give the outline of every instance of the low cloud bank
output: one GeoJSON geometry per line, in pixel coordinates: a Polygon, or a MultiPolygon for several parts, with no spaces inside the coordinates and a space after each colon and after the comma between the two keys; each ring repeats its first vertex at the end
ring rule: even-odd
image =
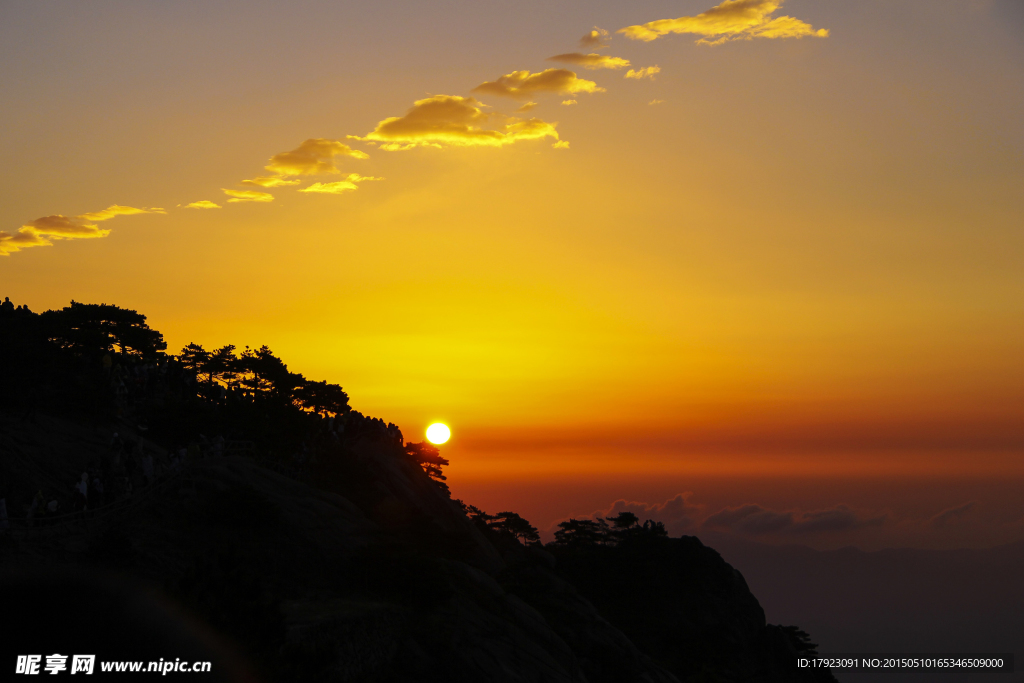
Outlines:
{"type": "MultiPolygon", "coordinates": [[[[662,502],[652,503],[619,499],[606,508],[582,515],[574,515],[575,519],[593,519],[612,518],[623,512],[632,512],[642,521],[649,520],[663,523],[670,535],[726,534],[737,537],[769,543],[797,543],[819,546],[857,545],[862,540],[873,546],[914,545],[921,543],[934,545],[943,538],[952,539],[971,535],[969,531],[985,521],[977,515],[977,503],[970,502],[943,510],[933,515],[910,516],[894,514],[888,511],[857,509],[845,504],[816,509],[775,509],[754,503],[749,503],[712,510],[703,504],[694,502],[693,492],[682,492],[662,502]]],[[[544,534],[549,537],[558,529],[556,522],[544,534]]]]}

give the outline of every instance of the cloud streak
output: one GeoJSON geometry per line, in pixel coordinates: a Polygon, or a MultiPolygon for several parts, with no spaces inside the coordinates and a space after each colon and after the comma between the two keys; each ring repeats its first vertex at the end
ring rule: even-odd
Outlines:
{"type": "Polygon", "coordinates": [[[929,520],[930,524],[936,528],[943,528],[955,525],[963,521],[968,514],[975,506],[974,501],[969,503],[956,507],[945,510],[937,514],[929,520]]]}
{"type": "Polygon", "coordinates": [[[51,215],[35,219],[26,223],[15,233],[0,231],[0,255],[5,256],[23,249],[36,246],[51,246],[54,240],[89,239],[106,237],[110,233],[109,229],[101,228],[95,224],[119,216],[153,213],[166,214],[163,208],[141,208],[118,205],[112,205],[104,209],[71,217],[60,215],[51,215]]]}
{"type": "Polygon", "coordinates": [[[626,27],[616,31],[631,39],[649,42],[669,34],[692,34],[703,36],[696,42],[700,44],[715,45],[734,40],[759,38],[800,38],[805,36],[828,37],[828,29],[814,29],[810,24],[789,16],[771,17],[782,4],[782,0],[726,0],[719,5],[698,15],[653,21],[645,24],[626,27]]]}
{"type": "Polygon", "coordinates": [[[290,179],[277,176],[258,176],[258,177],[241,181],[242,185],[270,188],[297,185],[302,181],[295,179],[290,179]]]}
{"type": "Polygon", "coordinates": [[[840,505],[827,509],[807,512],[777,511],[753,504],[732,508],[726,508],[706,518],[702,524],[703,528],[719,531],[728,531],[750,536],[759,536],[773,534],[813,534],[843,532],[884,523],[886,516],[863,517],[847,506],[840,505]]]}
{"type": "Polygon", "coordinates": [[[595,82],[578,78],[576,73],[566,69],[552,68],[534,74],[527,70],[517,71],[502,76],[496,80],[485,82],[473,89],[473,92],[520,99],[526,99],[538,93],[555,93],[563,95],[586,93],[605,92],[604,88],[599,87],[595,82]]]}
{"type": "Polygon", "coordinates": [[[200,200],[186,205],[185,208],[200,209],[217,209],[222,208],[217,204],[208,200],[200,200]]]}
{"type": "Polygon", "coordinates": [[[547,61],[552,61],[577,65],[589,70],[606,69],[618,70],[630,66],[630,61],[627,59],[602,55],[595,53],[586,54],[580,53],[566,53],[547,58],[547,61]]]}
{"type": "Polygon", "coordinates": [[[356,173],[351,173],[343,180],[325,183],[319,182],[299,190],[299,192],[306,193],[333,194],[341,194],[359,189],[357,183],[368,181],[376,181],[383,180],[383,178],[362,176],[356,173]]]}
{"type": "Polygon", "coordinates": [[[266,203],[274,201],[274,196],[268,193],[256,191],[244,190],[235,190],[222,188],[222,191],[229,196],[228,203],[253,202],[257,202],[266,203]]]}

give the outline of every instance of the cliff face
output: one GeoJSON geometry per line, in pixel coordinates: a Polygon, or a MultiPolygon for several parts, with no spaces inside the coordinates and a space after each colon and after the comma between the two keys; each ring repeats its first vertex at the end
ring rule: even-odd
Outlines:
{"type": "MultiPolygon", "coordinates": [[[[742,653],[744,666],[715,668],[717,680],[791,680],[764,676],[790,642],[784,637],[773,645],[762,612],[740,576],[711,551],[683,538],[671,557],[642,556],[628,572],[600,557],[558,556],[514,543],[495,546],[464,514],[455,502],[395,445],[363,440],[346,444],[300,477],[276,471],[247,456],[207,456],[174,467],[164,450],[153,449],[158,465],[168,470],[154,483],[133,493],[129,504],[25,529],[16,519],[3,538],[2,568],[56,573],[55,586],[73,575],[80,582],[82,567],[95,567],[105,586],[116,576],[137,581],[193,616],[227,639],[263,680],[302,681],[631,682],[668,683],[679,680],[669,669],[693,673],[664,653],[677,647],[691,665],[712,642],[721,652],[742,653]],[[625,585],[646,580],[634,572],[656,563],[659,580],[672,575],[685,587],[664,610],[661,596],[625,591],[633,606],[607,597],[625,585]],[[640,627],[650,616],[670,631],[661,646],[640,627]]],[[[32,425],[0,415],[6,485],[34,488],[54,479],[56,469],[78,470],[103,457],[99,432],[47,417],[32,425]]],[[[18,646],[50,651],[44,623],[37,632],[29,620],[18,646]]],[[[65,627],[78,623],[74,608],[64,604],[65,627]]]]}

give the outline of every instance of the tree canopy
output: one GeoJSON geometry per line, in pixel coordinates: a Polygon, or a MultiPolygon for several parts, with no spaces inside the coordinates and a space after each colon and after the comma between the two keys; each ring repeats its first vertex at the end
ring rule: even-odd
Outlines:
{"type": "Polygon", "coordinates": [[[629,539],[659,537],[668,537],[663,523],[649,520],[640,525],[638,516],[631,512],[622,512],[614,517],[591,519],[578,519],[572,518],[558,524],[559,530],[555,532],[555,544],[564,547],[573,547],[603,545],[614,545],[629,539]]]}
{"type": "Polygon", "coordinates": [[[106,304],[83,304],[73,301],[68,306],[59,310],[49,310],[39,315],[40,328],[48,340],[62,348],[80,354],[96,351],[111,351],[116,349],[119,353],[140,358],[152,358],[167,348],[161,333],[150,328],[146,322],[146,316],[136,311],[106,304]]]}
{"type": "Polygon", "coordinates": [[[427,442],[405,444],[406,455],[422,467],[429,477],[443,486],[447,491],[447,485],[443,483],[446,479],[440,467],[449,465],[449,461],[441,456],[439,448],[427,442]]]}
{"type": "Polygon", "coordinates": [[[488,514],[475,506],[466,504],[459,500],[458,502],[467,516],[487,535],[494,539],[503,539],[519,541],[527,545],[540,545],[540,536],[538,530],[525,519],[515,512],[503,511],[493,515],[488,514]]]}
{"type": "Polygon", "coordinates": [[[262,397],[297,406],[304,410],[327,416],[336,416],[350,412],[348,396],[341,386],[323,381],[307,380],[302,374],[290,372],[286,364],[265,345],[255,350],[247,348],[237,355],[235,345],[226,345],[211,352],[204,349],[201,345],[190,343],[183,348],[177,358],[183,366],[196,373],[197,378],[209,387],[220,386],[226,389],[236,389],[254,397],[262,397]]]}

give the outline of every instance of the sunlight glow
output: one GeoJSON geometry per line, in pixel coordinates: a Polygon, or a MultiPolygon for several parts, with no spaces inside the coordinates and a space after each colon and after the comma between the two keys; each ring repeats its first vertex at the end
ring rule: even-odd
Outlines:
{"type": "Polygon", "coordinates": [[[442,444],[448,441],[450,437],[450,429],[445,425],[441,423],[434,423],[429,426],[426,431],[427,439],[434,444],[442,444]]]}

